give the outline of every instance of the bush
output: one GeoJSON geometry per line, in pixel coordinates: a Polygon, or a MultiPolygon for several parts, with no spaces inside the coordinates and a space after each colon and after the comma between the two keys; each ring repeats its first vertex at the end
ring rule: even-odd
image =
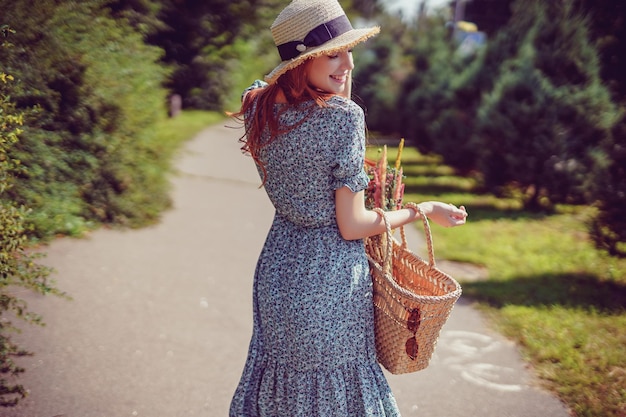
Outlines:
{"type": "MultiPolygon", "coordinates": [[[[26,220],[27,210],[23,207],[16,206],[7,196],[7,192],[11,189],[13,176],[22,170],[19,160],[10,157],[10,151],[18,142],[23,122],[23,116],[15,110],[15,106],[10,97],[12,76],[0,71],[0,407],[13,406],[26,396],[26,389],[17,382],[17,377],[25,371],[14,362],[15,357],[29,355],[30,353],[13,342],[10,334],[20,331],[10,320],[14,318],[22,319],[27,322],[41,324],[41,317],[29,311],[25,302],[15,296],[15,288],[20,287],[36,291],[40,293],[59,293],[48,280],[50,270],[35,263],[35,259],[41,255],[27,252],[25,247],[28,224],[26,220]]],[[[9,31],[6,25],[2,30],[9,31]]]]}
{"type": "Polygon", "coordinates": [[[0,0],[5,19],[16,21],[15,47],[0,53],[0,58],[18,79],[13,97],[27,120],[22,139],[10,152],[13,157],[20,160],[27,170],[19,175],[10,195],[15,201],[31,208],[35,237],[47,237],[57,233],[78,234],[86,228],[101,222],[133,226],[138,226],[155,221],[161,211],[169,205],[167,174],[172,152],[165,152],[156,133],[156,124],[166,117],[166,93],[162,86],[167,73],[158,63],[161,56],[160,48],[145,45],[141,35],[122,19],[113,20],[99,2],[84,2],[41,0],[27,0],[19,2],[0,0]]]}

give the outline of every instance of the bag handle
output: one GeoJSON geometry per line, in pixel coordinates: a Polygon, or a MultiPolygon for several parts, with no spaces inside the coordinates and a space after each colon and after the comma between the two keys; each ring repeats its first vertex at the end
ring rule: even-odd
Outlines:
{"type": "MultiPolygon", "coordinates": [[[[383,261],[383,271],[387,272],[391,272],[391,265],[393,249],[393,236],[391,232],[391,225],[384,210],[378,207],[377,207],[372,210],[377,213],[382,217],[385,224],[386,232],[385,230],[386,239],[382,241],[384,257],[383,261]]],[[[433,243],[433,236],[430,230],[430,225],[426,216],[420,206],[412,202],[410,202],[405,205],[406,208],[411,208],[417,211],[421,217],[426,239],[426,245],[428,248],[428,264],[431,268],[435,268],[437,266],[435,262],[435,251],[433,243]]],[[[407,249],[406,233],[404,231],[404,226],[400,226],[400,235],[402,239],[402,249],[407,249]]]]}
{"type": "MultiPolygon", "coordinates": [[[[393,247],[392,234],[390,223],[384,210],[377,207],[372,210],[377,213],[382,217],[386,227],[386,238],[383,242],[383,251],[384,255],[383,266],[383,271],[390,273],[391,269],[393,247]]],[[[434,247],[432,239],[432,235],[428,219],[422,209],[416,204],[416,203],[410,202],[405,205],[405,208],[412,208],[418,212],[423,223],[429,258],[429,266],[432,268],[436,267],[434,252],[434,247]]],[[[404,226],[400,226],[401,242],[401,247],[406,250],[407,247],[407,241],[404,226]]]]}
{"type": "Polygon", "coordinates": [[[393,241],[391,228],[390,223],[386,214],[381,208],[376,207],[372,210],[381,216],[384,222],[386,229],[384,233],[386,239],[381,242],[383,247],[383,252],[384,256],[383,263],[383,272],[390,274],[392,267],[391,263],[392,261],[393,241]]]}
{"type": "MultiPolygon", "coordinates": [[[[421,208],[417,204],[413,202],[409,202],[404,206],[407,208],[411,208],[417,211],[421,217],[424,228],[426,241],[428,250],[429,262],[429,266],[432,268],[436,267],[434,252],[434,247],[432,239],[432,235],[428,219],[421,208]]],[[[402,242],[402,247],[405,248],[407,247],[406,235],[405,234],[404,227],[400,227],[402,242]]]]}

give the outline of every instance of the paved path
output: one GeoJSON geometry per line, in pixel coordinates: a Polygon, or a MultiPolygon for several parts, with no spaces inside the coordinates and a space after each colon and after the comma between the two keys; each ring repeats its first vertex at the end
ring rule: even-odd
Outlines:
{"type": "MultiPolygon", "coordinates": [[[[255,263],[272,219],[272,208],[259,184],[252,161],[240,155],[236,138],[242,131],[217,126],[209,128],[189,142],[178,163],[180,173],[174,179],[174,209],[165,213],[159,225],[139,230],[99,230],[82,239],[61,238],[48,247],[45,263],[55,267],[58,286],[74,297],[72,301],[23,293],[33,310],[43,314],[47,328],[29,327],[17,338],[37,355],[22,361],[27,370],[22,380],[32,393],[18,408],[0,410],[0,417],[141,417],[226,416],[229,402],[243,367],[251,330],[251,285],[255,263]]],[[[443,331],[430,367],[420,373],[388,377],[404,416],[452,417],[461,416],[504,417],[568,417],[568,413],[558,400],[540,390],[512,344],[486,327],[478,312],[461,297],[443,331]]],[[[419,243],[419,233],[408,228],[410,245],[419,243]]]]}

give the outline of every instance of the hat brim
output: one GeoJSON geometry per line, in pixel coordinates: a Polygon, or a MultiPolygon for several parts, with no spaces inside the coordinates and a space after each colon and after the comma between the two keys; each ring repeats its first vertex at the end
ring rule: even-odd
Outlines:
{"type": "Polygon", "coordinates": [[[270,84],[275,83],[281,75],[305,62],[308,59],[315,58],[322,55],[328,55],[347,48],[351,48],[364,41],[374,36],[380,32],[380,27],[360,29],[353,29],[319,46],[310,49],[290,60],[282,62],[267,75],[265,77],[265,81],[270,84]]]}

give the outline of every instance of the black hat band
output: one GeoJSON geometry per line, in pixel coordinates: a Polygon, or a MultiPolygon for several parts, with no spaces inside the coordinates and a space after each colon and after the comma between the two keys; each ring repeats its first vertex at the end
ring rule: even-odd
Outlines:
{"type": "Polygon", "coordinates": [[[295,58],[308,49],[312,47],[316,47],[353,29],[351,24],[346,15],[343,15],[328,22],[321,24],[310,31],[306,36],[303,41],[292,41],[277,46],[282,62],[295,58]]]}

